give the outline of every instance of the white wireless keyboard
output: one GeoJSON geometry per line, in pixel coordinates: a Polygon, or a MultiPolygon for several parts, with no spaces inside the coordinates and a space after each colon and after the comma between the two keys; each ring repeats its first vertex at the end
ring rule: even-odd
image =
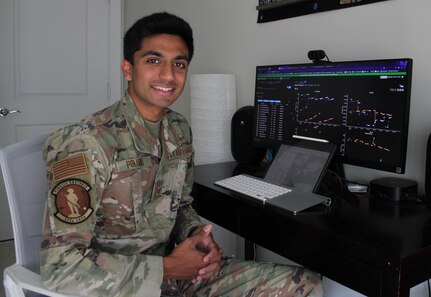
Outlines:
{"type": "Polygon", "coordinates": [[[231,177],[217,181],[213,184],[228,189],[241,194],[261,200],[264,204],[266,200],[291,192],[293,190],[275,185],[260,179],[258,179],[248,175],[241,174],[231,177]]]}

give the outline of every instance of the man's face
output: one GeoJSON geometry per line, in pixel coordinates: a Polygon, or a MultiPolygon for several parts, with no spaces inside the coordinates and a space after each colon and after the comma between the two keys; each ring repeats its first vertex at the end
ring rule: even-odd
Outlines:
{"type": "Polygon", "coordinates": [[[134,54],[134,66],[123,59],[121,66],[125,77],[129,82],[129,92],[142,116],[151,121],[158,121],[164,113],[164,109],[174,103],[183,91],[187,75],[189,60],[189,54],[187,46],[181,37],[175,35],[165,34],[160,34],[144,38],[141,49],[134,54]]]}

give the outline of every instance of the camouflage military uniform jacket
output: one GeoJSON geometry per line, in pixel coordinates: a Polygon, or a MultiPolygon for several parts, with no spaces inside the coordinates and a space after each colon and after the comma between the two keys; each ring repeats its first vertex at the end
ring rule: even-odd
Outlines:
{"type": "Polygon", "coordinates": [[[41,255],[41,273],[44,284],[51,289],[86,296],[160,296],[160,286],[163,280],[163,257],[168,242],[179,242],[185,239],[193,228],[201,224],[197,215],[190,205],[192,201],[190,194],[192,185],[193,157],[190,128],[184,117],[168,109],[162,119],[159,139],[152,136],[130,97],[127,93],[120,101],[74,125],[63,128],[51,135],[45,143],[44,152],[47,168],[47,206],[41,255]]]}

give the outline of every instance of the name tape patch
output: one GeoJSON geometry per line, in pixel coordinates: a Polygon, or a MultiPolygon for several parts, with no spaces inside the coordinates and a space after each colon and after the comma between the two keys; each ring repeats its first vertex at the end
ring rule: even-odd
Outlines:
{"type": "Polygon", "coordinates": [[[168,159],[170,160],[176,158],[180,156],[189,154],[193,152],[193,147],[192,145],[188,145],[186,146],[180,147],[171,153],[168,154],[168,159]]]}

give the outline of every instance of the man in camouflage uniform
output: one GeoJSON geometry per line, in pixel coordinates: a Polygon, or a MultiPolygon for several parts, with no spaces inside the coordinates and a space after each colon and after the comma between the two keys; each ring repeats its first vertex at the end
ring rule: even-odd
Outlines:
{"type": "Polygon", "coordinates": [[[168,108],[180,95],[185,84],[188,66],[193,54],[193,40],[191,28],[182,19],[167,13],[158,13],[138,20],[126,34],[124,40],[124,59],[120,65],[128,84],[128,91],[118,102],[78,123],[59,130],[49,137],[43,150],[47,168],[47,206],[41,254],[41,275],[45,286],[53,290],[84,296],[260,296],[322,296],[320,279],[313,273],[297,267],[223,259],[221,250],[211,235],[211,225],[203,225],[192,207],[191,189],[193,182],[193,152],[190,128],[185,118],[168,108]]]}

